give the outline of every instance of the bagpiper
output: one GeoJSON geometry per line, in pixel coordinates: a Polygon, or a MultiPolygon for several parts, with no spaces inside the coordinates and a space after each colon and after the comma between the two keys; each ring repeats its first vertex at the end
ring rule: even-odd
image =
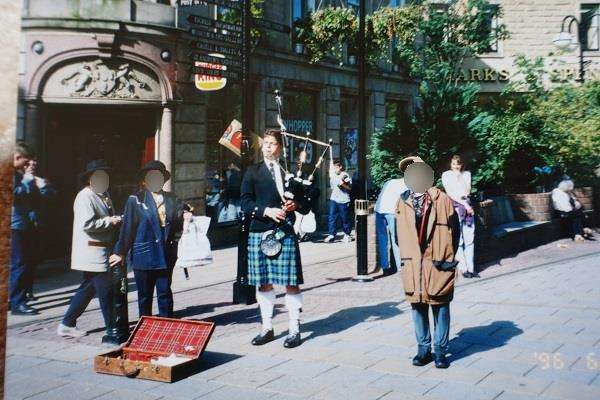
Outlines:
{"type": "Polygon", "coordinates": [[[248,242],[248,283],[257,287],[256,296],[260,310],[262,322],[262,330],[252,341],[253,345],[263,345],[275,339],[272,320],[276,296],[273,285],[286,286],[285,302],[289,317],[289,331],[283,346],[289,349],[301,345],[300,324],[300,315],[303,299],[300,287],[303,282],[302,268],[298,240],[294,232],[295,210],[306,215],[310,208],[303,195],[293,188],[293,178],[287,173],[279,162],[283,147],[282,133],[278,130],[266,130],[262,146],[263,161],[249,167],[244,176],[241,188],[241,207],[243,212],[251,217],[248,242]]]}

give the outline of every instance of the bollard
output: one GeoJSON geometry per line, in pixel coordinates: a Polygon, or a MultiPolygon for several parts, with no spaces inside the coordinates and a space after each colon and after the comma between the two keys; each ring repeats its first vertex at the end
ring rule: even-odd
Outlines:
{"type": "Polygon", "coordinates": [[[356,242],[357,272],[357,276],[353,278],[353,281],[362,282],[368,282],[373,281],[373,278],[368,276],[368,241],[367,232],[369,209],[369,200],[356,200],[355,203],[356,231],[356,242]]]}

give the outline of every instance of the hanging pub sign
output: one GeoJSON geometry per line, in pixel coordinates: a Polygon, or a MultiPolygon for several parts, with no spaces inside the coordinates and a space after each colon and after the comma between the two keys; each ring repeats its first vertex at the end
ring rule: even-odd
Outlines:
{"type": "MultiPolygon", "coordinates": [[[[195,85],[198,90],[205,91],[214,91],[219,90],[225,87],[227,83],[227,78],[221,74],[215,74],[214,72],[223,72],[227,67],[221,64],[213,62],[195,61],[195,66],[193,70],[195,85]]],[[[220,54],[214,53],[210,55],[212,59],[219,59],[224,57],[220,54]]]]}

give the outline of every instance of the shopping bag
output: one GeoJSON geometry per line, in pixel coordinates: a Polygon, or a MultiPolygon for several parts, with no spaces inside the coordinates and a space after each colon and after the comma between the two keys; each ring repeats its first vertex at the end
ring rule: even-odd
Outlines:
{"type": "Polygon", "coordinates": [[[181,237],[178,246],[178,257],[175,266],[182,268],[190,268],[197,267],[209,264],[213,262],[210,243],[207,237],[208,229],[210,225],[211,218],[204,216],[194,216],[191,221],[185,222],[181,237]]]}

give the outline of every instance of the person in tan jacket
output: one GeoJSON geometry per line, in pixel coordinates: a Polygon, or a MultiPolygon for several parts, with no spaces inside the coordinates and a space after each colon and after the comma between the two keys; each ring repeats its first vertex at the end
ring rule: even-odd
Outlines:
{"type": "Polygon", "coordinates": [[[457,262],[455,258],[459,238],[458,222],[451,199],[439,189],[433,187],[433,170],[421,160],[414,157],[400,161],[400,169],[405,172],[404,178],[408,189],[402,194],[397,206],[396,216],[398,241],[403,264],[402,277],[403,285],[407,301],[411,303],[413,320],[418,347],[418,353],[413,359],[413,366],[423,366],[432,361],[434,357],[431,352],[431,339],[428,312],[431,305],[434,319],[434,342],[435,366],[439,368],[447,368],[449,364],[445,356],[448,349],[449,339],[450,313],[449,304],[453,296],[457,262]]]}

